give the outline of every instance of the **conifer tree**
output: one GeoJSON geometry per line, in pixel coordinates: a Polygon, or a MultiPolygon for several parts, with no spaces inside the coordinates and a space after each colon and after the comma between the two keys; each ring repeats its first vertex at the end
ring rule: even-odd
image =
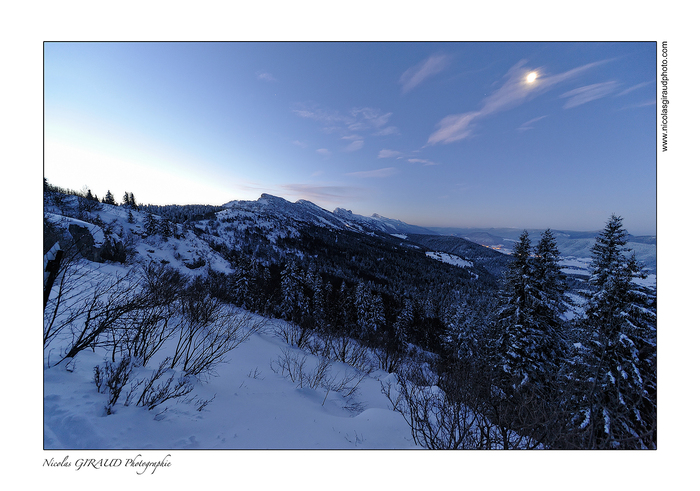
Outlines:
{"type": "Polygon", "coordinates": [[[111,192],[108,190],[103,200],[103,203],[108,204],[114,205],[116,204],[113,196],[111,192]]]}
{"type": "Polygon", "coordinates": [[[281,274],[281,295],[282,295],[280,307],[282,317],[287,320],[297,323],[301,321],[302,314],[305,306],[303,300],[301,274],[299,266],[294,262],[290,261],[286,265],[281,274]]]}
{"type": "Polygon", "coordinates": [[[524,231],[514,246],[512,255],[513,259],[505,275],[505,280],[496,317],[497,340],[495,350],[495,360],[498,370],[503,372],[508,378],[512,378],[515,386],[520,386],[529,381],[531,371],[540,369],[533,364],[533,355],[536,348],[536,341],[539,335],[535,310],[534,281],[530,257],[531,251],[531,244],[528,232],[524,231]]]}
{"type": "Polygon", "coordinates": [[[637,285],[634,280],[645,277],[641,265],[627,247],[627,233],[619,216],[612,216],[592,248],[592,273],[589,280],[591,291],[582,324],[588,333],[581,377],[584,383],[578,411],[574,420],[583,433],[581,445],[587,448],[656,448],[656,316],[654,295],[637,285]]]}
{"type": "Polygon", "coordinates": [[[535,314],[539,330],[539,338],[537,342],[537,358],[541,366],[541,374],[547,379],[552,380],[555,376],[558,368],[566,357],[566,349],[562,332],[562,315],[566,310],[566,287],[563,274],[559,265],[560,255],[555,238],[551,230],[547,229],[542,235],[538,244],[535,248],[532,260],[532,269],[535,300],[535,314]]]}
{"type": "Polygon", "coordinates": [[[146,223],[145,230],[148,235],[154,235],[158,230],[158,223],[153,214],[149,213],[147,217],[147,221],[146,223]]]}

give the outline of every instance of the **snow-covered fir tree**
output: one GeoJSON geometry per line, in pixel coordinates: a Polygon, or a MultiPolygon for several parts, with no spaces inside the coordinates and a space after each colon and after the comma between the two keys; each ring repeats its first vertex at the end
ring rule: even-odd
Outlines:
{"type": "Polygon", "coordinates": [[[554,378],[562,360],[566,359],[566,346],[563,338],[562,327],[562,316],[566,309],[566,289],[565,278],[559,265],[560,255],[555,238],[551,230],[547,229],[541,236],[540,240],[534,250],[534,256],[532,260],[532,271],[535,288],[533,293],[536,298],[535,307],[535,313],[539,331],[539,338],[536,348],[537,358],[541,364],[541,375],[550,380],[554,378]]]}
{"type": "Polygon", "coordinates": [[[586,448],[656,448],[656,326],[655,295],[636,284],[635,279],[644,277],[642,266],[626,246],[627,234],[620,217],[613,215],[592,248],[592,273],[589,279],[591,290],[582,324],[588,333],[588,340],[585,344],[581,377],[585,383],[574,421],[583,432],[580,445],[586,448]]]}
{"type": "Polygon", "coordinates": [[[531,243],[528,232],[524,231],[514,246],[512,254],[513,260],[507,270],[496,317],[496,323],[497,337],[494,355],[498,370],[503,372],[508,378],[512,378],[513,385],[517,387],[531,380],[531,371],[540,369],[532,363],[539,334],[535,309],[535,301],[534,293],[535,287],[530,257],[531,251],[531,243]]]}
{"type": "Polygon", "coordinates": [[[513,259],[507,271],[496,317],[496,333],[495,359],[498,369],[503,371],[509,384],[518,390],[527,386],[542,394],[555,376],[559,365],[564,356],[564,346],[561,336],[561,322],[560,315],[563,311],[564,283],[558,263],[559,255],[551,230],[544,233],[541,240],[533,251],[528,232],[524,231],[515,245],[512,254],[513,259]]]}

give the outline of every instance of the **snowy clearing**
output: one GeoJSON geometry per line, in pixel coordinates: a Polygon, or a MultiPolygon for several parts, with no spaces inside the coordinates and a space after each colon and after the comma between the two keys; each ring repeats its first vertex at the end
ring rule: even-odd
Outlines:
{"type": "Polygon", "coordinates": [[[435,252],[429,251],[425,253],[427,257],[450,264],[460,267],[466,267],[473,268],[473,262],[465,260],[458,256],[452,254],[441,252],[435,252]]]}

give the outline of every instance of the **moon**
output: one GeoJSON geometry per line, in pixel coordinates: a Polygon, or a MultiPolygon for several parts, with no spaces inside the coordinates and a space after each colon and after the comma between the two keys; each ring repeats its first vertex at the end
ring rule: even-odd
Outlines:
{"type": "Polygon", "coordinates": [[[535,72],[531,72],[527,75],[526,79],[527,83],[532,83],[535,81],[537,77],[537,73],[535,72]]]}

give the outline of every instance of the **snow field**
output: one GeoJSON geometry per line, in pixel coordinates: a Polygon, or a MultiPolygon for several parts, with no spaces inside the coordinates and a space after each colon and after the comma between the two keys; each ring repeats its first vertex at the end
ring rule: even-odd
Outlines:
{"type": "MultiPolygon", "coordinates": [[[[307,366],[314,367],[319,358],[289,346],[276,337],[270,325],[264,332],[256,333],[229,354],[227,362],[216,366],[216,375],[195,384],[195,390],[188,396],[203,400],[213,399],[199,412],[195,404],[169,400],[150,411],[143,407],[123,405],[123,394],[110,415],[105,413],[109,395],[98,393],[93,379],[93,368],[104,363],[108,353],[85,350],[69,363],[65,362],[44,371],[44,445],[46,449],[363,449],[389,449],[416,448],[407,425],[400,414],[391,410],[389,401],[381,392],[381,380],[389,375],[378,370],[362,380],[352,402],[359,404],[360,410],[348,409],[349,401],[340,394],[322,389],[299,388],[281,373],[275,373],[274,362],[285,349],[307,357],[307,366]]],[[[332,363],[331,374],[341,376],[355,369],[342,363],[332,363]]],[[[140,370],[145,376],[157,366],[157,361],[151,361],[147,369],[140,370]]]]}

